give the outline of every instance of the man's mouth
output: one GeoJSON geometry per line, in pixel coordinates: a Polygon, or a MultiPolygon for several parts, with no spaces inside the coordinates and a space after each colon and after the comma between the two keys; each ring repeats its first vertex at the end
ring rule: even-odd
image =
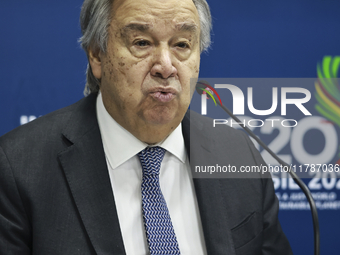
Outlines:
{"type": "Polygon", "coordinates": [[[172,93],[162,92],[155,92],[150,94],[153,98],[164,103],[171,101],[176,96],[172,93]]]}
{"type": "Polygon", "coordinates": [[[164,103],[169,102],[175,98],[177,93],[177,92],[175,89],[171,88],[159,88],[157,89],[152,89],[154,90],[150,91],[150,95],[156,100],[164,103]]]}

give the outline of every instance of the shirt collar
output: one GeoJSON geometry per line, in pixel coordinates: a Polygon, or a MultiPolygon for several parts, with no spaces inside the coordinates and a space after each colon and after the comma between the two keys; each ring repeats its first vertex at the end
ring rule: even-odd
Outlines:
{"type": "MultiPolygon", "coordinates": [[[[96,105],[97,117],[102,139],[104,148],[105,154],[113,170],[137,154],[149,145],[139,140],[128,131],[117,123],[106,110],[102,98],[101,93],[99,93],[97,99],[96,105]]],[[[155,146],[159,146],[165,149],[176,157],[185,164],[186,158],[186,154],[181,123],[180,123],[176,129],[164,140],[155,146]]]]}

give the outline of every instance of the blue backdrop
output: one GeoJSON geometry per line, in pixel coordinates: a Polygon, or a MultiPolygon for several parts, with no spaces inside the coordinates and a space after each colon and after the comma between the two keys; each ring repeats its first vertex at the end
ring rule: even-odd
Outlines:
{"type": "MultiPolygon", "coordinates": [[[[335,56],[340,56],[340,14],[340,0],[241,0],[237,1],[225,0],[208,0],[213,16],[213,43],[210,52],[202,55],[200,77],[244,77],[317,78],[317,64],[322,65],[325,56],[330,56],[333,61],[335,56]]],[[[18,0],[0,0],[0,67],[1,73],[0,108],[0,135],[39,116],[68,105],[83,97],[83,89],[85,81],[86,57],[76,40],[80,37],[79,14],[82,0],[67,1],[35,0],[28,1],[18,0]]],[[[312,254],[313,246],[312,221],[309,210],[302,210],[281,206],[279,215],[282,226],[287,235],[295,254],[312,254]]],[[[340,227],[340,214],[339,207],[329,208],[319,206],[321,236],[321,254],[339,254],[339,245],[338,238],[340,227]]],[[[328,196],[326,200],[320,200],[320,204],[327,200],[338,201],[340,185],[329,185],[325,182],[318,181],[314,187],[318,194],[328,196]]],[[[299,193],[283,180],[276,184],[278,194],[281,202],[294,201],[291,193],[299,193]]],[[[311,111],[314,117],[326,117],[313,108],[316,103],[314,83],[309,89],[313,96],[311,111]]],[[[319,133],[308,146],[313,147],[325,146],[325,139],[319,133]]],[[[278,133],[273,133],[273,137],[260,136],[269,144],[278,133]]],[[[289,146],[282,149],[279,153],[293,154],[289,146]]],[[[334,163],[340,158],[337,153],[328,163],[334,163]]],[[[339,127],[334,124],[337,135],[335,139],[339,138],[339,127]]]]}

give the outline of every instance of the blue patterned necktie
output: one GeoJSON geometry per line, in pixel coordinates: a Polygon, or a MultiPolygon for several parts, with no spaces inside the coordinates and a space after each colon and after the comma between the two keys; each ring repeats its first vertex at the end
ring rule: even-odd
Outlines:
{"type": "Polygon", "coordinates": [[[146,236],[149,245],[150,255],[156,255],[162,254],[167,255],[179,255],[180,252],[175,234],[167,206],[159,185],[159,175],[161,163],[165,153],[165,149],[158,147],[148,147],[138,154],[143,170],[143,176],[141,188],[142,196],[142,205],[144,224],[146,232],[146,236]]]}

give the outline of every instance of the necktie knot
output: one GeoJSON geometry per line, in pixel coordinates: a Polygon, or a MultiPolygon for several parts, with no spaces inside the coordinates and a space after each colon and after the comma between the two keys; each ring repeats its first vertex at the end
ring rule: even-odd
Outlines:
{"type": "Polygon", "coordinates": [[[155,147],[148,147],[138,153],[142,166],[143,170],[143,176],[146,175],[159,175],[159,174],[161,163],[164,157],[165,151],[166,150],[162,148],[157,146],[155,147]]]}

